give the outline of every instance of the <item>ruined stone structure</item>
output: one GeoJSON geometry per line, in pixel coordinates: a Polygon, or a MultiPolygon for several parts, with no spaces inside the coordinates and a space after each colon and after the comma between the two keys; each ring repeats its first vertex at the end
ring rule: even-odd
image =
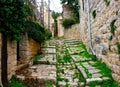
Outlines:
{"type": "MultiPolygon", "coordinates": [[[[76,25],[73,25],[70,27],[66,29],[64,29],[64,35],[65,39],[79,39],[80,37],[80,30],[79,26],[80,28],[79,24],[74,24],[76,25]]],[[[61,6],[63,7],[63,16],[62,14],[64,20],[65,17],[66,18],[72,18],[72,12],[73,12],[71,8],[66,5],[61,6]]]]}
{"type": "Polygon", "coordinates": [[[71,18],[72,16],[72,12],[73,12],[71,8],[67,5],[64,5],[62,6],[63,10],[63,18],[71,18]]]}
{"type": "MultiPolygon", "coordinates": [[[[113,76],[114,79],[120,83],[120,53],[119,55],[118,51],[120,48],[117,47],[117,45],[120,41],[120,0],[110,0],[110,2],[108,1],[105,2],[105,0],[89,0],[90,2],[90,20],[92,36],[93,48],[98,58],[102,60],[104,62],[110,67],[113,72],[112,76],[113,76]],[[115,30],[113,34],[112,34],[111,30],[112,32],[111,28],[113,28],[114,26],[115,30]],[[93,16],[96,15],[96,16],[94,19],[93,16]],[[114,23],[112,22],[115,21],[114,23]]],[[[88,3],[87,5],[87,0],[80,0],[81,11],[80,12],[81,15],[80,20],[81,29],[82,41],[86,44],[89,51],[90,47],[89,43],[90,43],[89,39],[88,24],[88,14],[87,9],[88,3]]]]}

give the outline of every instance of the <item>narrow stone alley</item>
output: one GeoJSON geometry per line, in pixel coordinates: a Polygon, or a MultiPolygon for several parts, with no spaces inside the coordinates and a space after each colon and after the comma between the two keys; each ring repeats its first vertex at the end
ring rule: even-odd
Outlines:
{"type": "MultiPolygon", "coordinates": [[[[30,73],[27,77],[22,74],[22,73],[18,75],[19,78],[23,78],[24,76],[24,81],[23,79],[24,84],[28,87],[117,87],[113,80],[111,75],[111,71],[105,64],[100,61],[99,61],[93,56],[88,53],[86,49],[84,44],[79,40],[50,40],[52,41],[47,41],[46,44],[43,45],[41,51],[42,54],[40,55],[36,55],[34,59],[33,60],[33,65],[31,66],[27,69],[30,73]]],[[[25,73],[25,70],[24,71],[25,73]]]]}

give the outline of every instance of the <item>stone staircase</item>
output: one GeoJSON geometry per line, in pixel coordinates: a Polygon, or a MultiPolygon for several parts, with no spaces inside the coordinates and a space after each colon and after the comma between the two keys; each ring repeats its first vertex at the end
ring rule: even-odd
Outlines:
{"type": "MultiPolygon", "coordinates": [[[[96,64],[96,61],[92,61],[92,59],[90,58],[86,58],[82,57],[76,53],[74,52],[78,52],[79,54],[79,51],[83,52],[81,51],[83,50],[79,50],[77,47],[81,42],[80,40],[72,40],[68,41],[69,40],[65,41],[65,43],[66,47],[69,52],[69,53],[71,56],[74,63],[76,67],[79,71],[80,72],[81,72],[85,80],[85,87],[90,87],[86,85],[92,82],[97,82],[95,81],[103,82],[109,80],[110,78],[103,75],[102,73],[105,73],[103,72],[99,69],[94,66],[91,65],[96,64]]],[[[102,87],[98,85],[98,86],[95,87],[102,87]]]]}
{"type": "MultiPolygon", "coordinates": [[[[25,82],[31,84],[35,83],[38,84],[33,86],[33,85],[27,87],[46,87],[48,86],[45,86],[46,83],[52,81],[53,85],[48,87],[101,87],[103,87],[99,84],[95,86],[90,86],[88,85],[92,82],[101,82],[108,81],[110,78],[104,75],[104,72],[103,72],[94,65],[99,62],[95,61],[93,61],[92,58],[87,58],[79,55],[79,53],[81,53],[85,51],[81,48],[78,48],[78,45],[82,43],[81,42],[80,40],[67,40],[63,41],[63,40],[61,41],[57,41],[57,43],[55,46],[55,41],[53,45],[51,44],[50,46],[47,42],[47,45],[44,45],[41,50],[43,54],[42,58],[41,58],[33,65],[28,68],[28,72],[29,71],[32,73],[24,79],[25,82]],[[27,81],[25,81],[26,79],[27,81]]],[[[23,76],[19,77],[20,78],[23,76]]]]}
{"type": "MultiPolygon", "coordinates": [[[[56,50],[55,46],[45,46],[41,48],[42,53],[43,57],[38,60],[35,65],[31,66],[30,69],[33,70],[34,70],[31,75],[32,76],[38,78],[36,79],[40,81],[38,82],[42,82],[42,84],[44,84],[50,81],[52,81],[54,85],[52,86],[55,87],[56,81],[56,50]]],[[[41,87],[41,85],[39,86],[41,87]]],[[[45,85],[43,86],[45,87],[45,85]]]]}

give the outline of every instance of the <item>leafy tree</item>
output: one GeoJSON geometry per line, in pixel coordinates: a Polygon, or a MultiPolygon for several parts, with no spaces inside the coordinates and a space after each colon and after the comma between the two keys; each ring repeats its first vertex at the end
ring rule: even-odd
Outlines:
{"type": "Polygon", "coordinates": [[[55,21],[57,18],[60,14],[60,13],[53,11],[52,13],[52,17],[55,21]]]}
{"type": "Polygon", "coordinates": [[[25,22],[28,15],[27,12],[27,7],[29,6],[26,6],[25,1],[26,0],[0,0],[0,31],[2,34],[2,41],[1,56],[1,74],[3,87],[8,87],[8,83],[7,70],[7,61],[8,57],[7,52],[7,39],[14,40],[15,40],[19,41],[21,38],[21,34],[24,30],[24,22],[25,22]]]}

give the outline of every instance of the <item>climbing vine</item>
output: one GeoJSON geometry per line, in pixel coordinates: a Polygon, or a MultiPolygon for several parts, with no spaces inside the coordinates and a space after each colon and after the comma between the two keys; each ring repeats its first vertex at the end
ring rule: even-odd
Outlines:
{"type": "Polygon", "coordinates": [[[96,17],[96,10],[93,10],[92,13],[93,18],[95,19],[96,17]]]}
{"type": "Polygon", "coordinates": [[[114,35],[115,34],[116,26],[114,25],[116,21],[116,19],[115,19],[111,21],[110,26],[110,32],[114,35]]]}

